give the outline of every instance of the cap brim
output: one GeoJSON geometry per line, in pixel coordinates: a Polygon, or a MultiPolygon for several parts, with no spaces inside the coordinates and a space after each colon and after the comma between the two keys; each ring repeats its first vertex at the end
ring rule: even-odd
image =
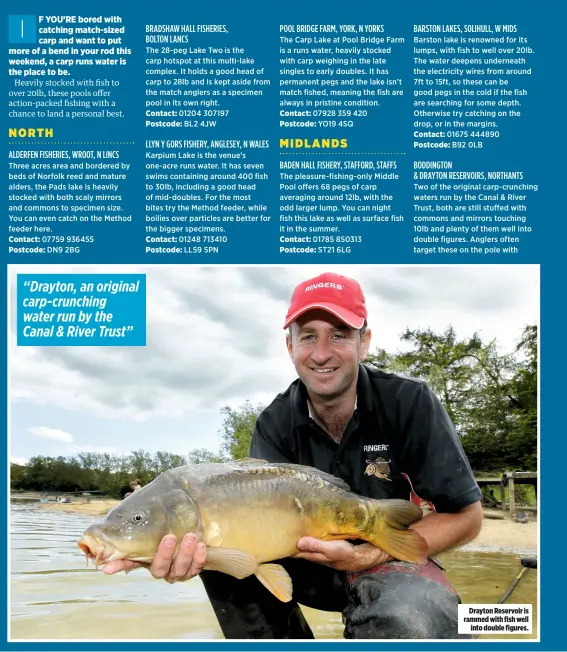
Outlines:
{"type": "Polygon", "coordinates": [[[314,303],[303,307],[302,308],[286,318],[283,328],[287,329],[291,323],[292,323],[302,315],[309,311],[319,309],[328,312],[336,317],[341,321],[354,329],[361,329],[365,322],[365,318],[358,315],[349,310],[335,304],[323,303],[314,303]]]}

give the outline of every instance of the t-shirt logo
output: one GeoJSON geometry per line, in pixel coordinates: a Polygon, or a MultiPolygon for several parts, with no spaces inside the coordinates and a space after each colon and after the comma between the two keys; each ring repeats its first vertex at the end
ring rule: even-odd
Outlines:
{"type": "Polygon", "coordinates": [[[390,474],[390,468],[389,464],[391,461],[381,457],[377,457],[374,461],[370,460],[366,460],[367,466],[365,470],[365,475],[374,476],[380,479],[391,481],[392,480],[388,477],[390,474]]]}

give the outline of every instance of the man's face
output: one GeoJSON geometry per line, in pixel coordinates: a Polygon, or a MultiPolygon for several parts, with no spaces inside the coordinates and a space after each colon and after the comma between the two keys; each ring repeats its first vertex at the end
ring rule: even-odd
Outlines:
{"type": "Polygon", "coordinates": [[[335,398],[346,392],[357,380],[359,362],[366,358],[371,336],[370,330],[366,330],[361,340],[359,331],[351,328],[329,313],[321,310],[313,310],[304,314],[291,325],[291,336],[287,335],[287,347],[298,374],[312,396],[327,399],[335,398]]]}

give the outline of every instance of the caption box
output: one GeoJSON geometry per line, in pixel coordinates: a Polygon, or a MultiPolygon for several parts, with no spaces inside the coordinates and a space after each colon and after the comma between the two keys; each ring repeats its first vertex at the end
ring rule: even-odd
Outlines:
{"type": "Polygon", "coordinates": [[[458,604],[458,634],[494,634],[523,635],[532,633],[532,604],[458,604]]]}
{"type": "Polygon", "coordinates": [[[17,346],[146,346],[146,276],[139,274],[17,274],[17,346]]]}

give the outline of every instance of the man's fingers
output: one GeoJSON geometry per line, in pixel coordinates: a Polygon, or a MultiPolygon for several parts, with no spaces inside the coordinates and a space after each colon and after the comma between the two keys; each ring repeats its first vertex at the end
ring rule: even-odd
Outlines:
{"type": "Polygon", "coordinates": [[[176,537],[170,534],[165,536],[162,540],[159,546],[154,559],[150,567],[150,571],[153,577],[157,579],[162,579],[170,573],[173,557],[176,545],[176,537]]]}
{"type": "Polygon", "coordinates": [[[116,561],[110,562],[104,565],[103,570],[104,574],[111,575],[123,571],[128,571],[132,570],[141,566],[140,562],[136,562],[128,560],[120,560],[116,561]]]}
{"type": "Polygon", "coordinates": [[[324,553],[329,546],[324,541],[311,537],[302,537],[297,544],[298,549],[303,552],[324,553]]]}
{"type": "Polygon", "coordinates": [[[195,553],[188,573],[188,577],[190,578],[200,573],[204,565],[205,565],[207,553],[205,544],[201,542],[196,545],[195,553]]]}
{"type": "MultiPolygon", "coordinates": [[[[181,542],[177,555],[175,552],[177,540],[174,535],[169,534],[162,539],[152,563],[149,567],[150,572],[155,579],[164,579],[169,583],[173,583],[191,578],[200,573],[206,561],[206,547],[204,543],[197,543],[195,534],[190,533],[185,535],[181,542]]],[[[126,560],[107,563],[104,568],[105,574],[112,574],[122,571],[128,571],[141,566],[139,562],[126,560]]]]}
{"type": "Polygon", "coordinates": [[[193,561],[196,548],[196,538],[194,534],[186,534],[183,538],[177,554],[171,566],[171,570],[168,574],[168,580],[175,581],[186,579],[193,561]]]}

